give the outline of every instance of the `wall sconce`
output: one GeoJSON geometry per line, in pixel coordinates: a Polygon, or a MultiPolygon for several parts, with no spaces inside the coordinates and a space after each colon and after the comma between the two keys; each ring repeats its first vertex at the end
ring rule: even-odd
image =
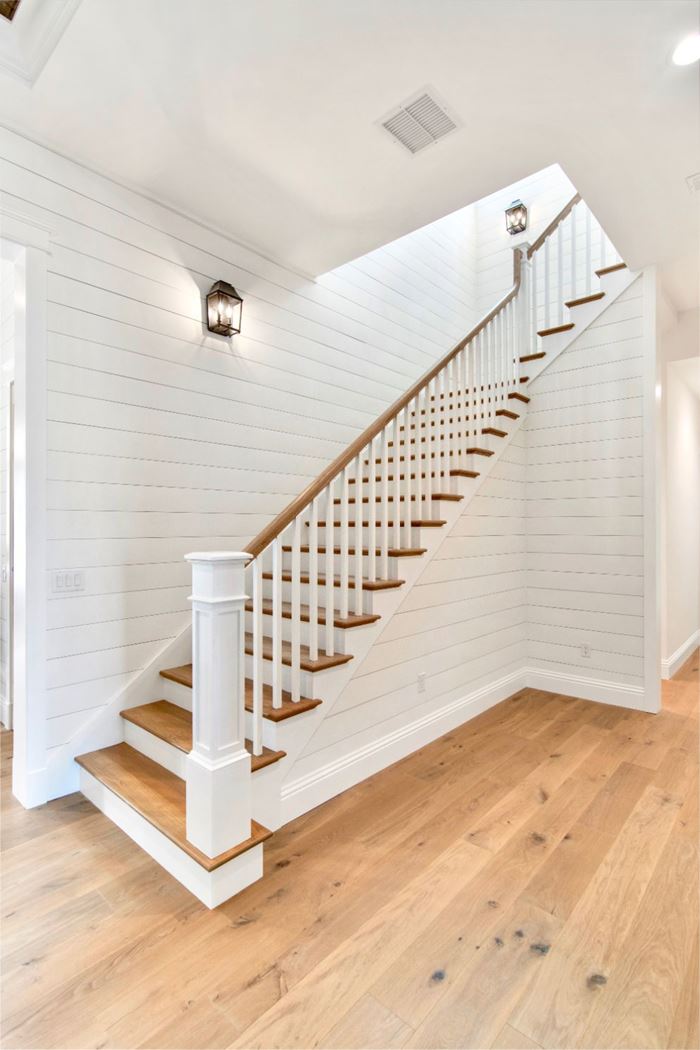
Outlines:
{"type": "Polygon", "coordinates": [[[509,234],[514,235],[524,232],[527,227],[527,207],[519,199],[512,202],[511,206],[505,210],[506,223],[506,227],[509,234]]]}
{"type": "Polygon", "coordinates": [[[241,327],[242,304],[243,300],[231,284],[220,280],[215,283],[207,295],[207,326],[209,330],[217,334],[228,336],[240,333],[241,327]]]}

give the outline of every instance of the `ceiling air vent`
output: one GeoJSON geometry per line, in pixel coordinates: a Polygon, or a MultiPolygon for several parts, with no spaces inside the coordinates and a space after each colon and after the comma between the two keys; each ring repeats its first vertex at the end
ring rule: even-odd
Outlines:
{"type": "Polygon", "coordinates": [[[378,122],[390,135],[413,154],[431,145],[457,129],[459,125],[454,115],[450,113],[444,103],[437,101],[436,93],[431,89],[425,89],[402,104],[378,122]]]}

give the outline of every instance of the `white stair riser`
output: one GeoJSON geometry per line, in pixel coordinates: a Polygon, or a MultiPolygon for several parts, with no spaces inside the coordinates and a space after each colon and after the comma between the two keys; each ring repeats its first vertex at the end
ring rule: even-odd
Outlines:
{"type": "Polygon", "coordinates": [[[123,720],[124,724],[124,738],[125,742],[175,775],[184,780],[186,776],[186,753],[144,729],[127,720],[123,720]]]}
{"type": "MultiPolygon", "coordinates": [[[[363,590],[360,608],[360,613],[373,613],[372,597],[375,592],[363,590]]],[[[303,582],[300,586],[300,603],[308,606],[311,593],[311,586],[303,582]]],[[[282,602],[291,602],[291,594],[292,586],[289,581],[282,581],[282,602]]],[[[272,599],[272,580],[264,580],[263,585],[263,592],[266,599],[272,599]]],[[[316,592],[319,606],[325,607],[325,587],[317,587],[316,592]]],[[[354,589],[349,595],[349,611],[357,612],[354,589]]],[[[335,608],[340,611],[339,603],[341,588],[333,586],[335,608]]],[[[354,565],[350,566],[350,579],[353,575],[354,565]]]]}
{"type": "MultiPolygon", "coordinates": [[[[332,675],[335,668],[316,672],[300,671],[301,695],[308,698],[323,697],[324,683],[327,677],[332,675]]],[[[291,668],[282,664],[281,671],[282,690],[291,692],[291,668]]],[[[272,685],[272,660],[262,660],[264,684],[272,685]]],[[[251,679],[253,675],[253,657],[245,655],[245,677],[251,679]]]]}
{"type": "MultiPolygon", "coordinates": [[[[349,631],[334,627],[333,631],[334,653],[344,653],[350,651],[351,645],[348,639],[349,631]]],[[[309,644],[311,631],[309,622],[301,621],[299,625],[301,645],[309,644]]],[[[284,640],[291,640],[292,626],[292,619],[281,618],[282,636],[284,640]]],[[[272,633],[272,623],[273,619],[271,615],[262,615],[262,630],[263,636],[270,637],[272,633]]],[[[325,646],[325,624],[319,622],[317,634],[319,651],[323,651],[325,646]]],[[[246,629],[247,633],[252,633],[252,614],[248,613],[246,617],[246,629]]],[[[363,628],[353,628],[353,630],[360,630],[363,628]]]]}
{"type": "Polygon", "coordinates": [[[214,908],[262,877],[263,871],[263,847],[261,843],[213,871],[208,872],[131,807],[85,770],[80,770],[80,789],[86,797],[158,863],[209,908],[214,908]]]}
{"type": "MultiPolygon", "coordinates": [[[[380,554],[375,554],[375,578],[390,579],[401,578],[401,564],[404,559],[388,557],[387,576],[382,569],[382,562],[380,554]]],[[[342,562],[341,554],[335,554],[332,559],[333,575],[339,575],[342,562]]],[[[370,567],[370,560],[369,555],[362,555],[363,575],[369,579],[370,567]]],[[[307,572],[309,567],[310,555],[302,552],[301,557],[301,566],[302,572],[307,572]]],[[[320,569],[325,575],[325,565],[326,561],[325,554],[320,554],[318,558],[320,569]]],[[[289,569],[291,562],[291,554],[286,554],[285,559],[285,569],[289,569]]],[[[353,568],[355,563],[355,555],[351,553],[350,557],[353,568]]],[[[378,538],[380,530],[377,530],[378,538]]],[[[379,545],[375,544],[375,550],[379,545]]]]}

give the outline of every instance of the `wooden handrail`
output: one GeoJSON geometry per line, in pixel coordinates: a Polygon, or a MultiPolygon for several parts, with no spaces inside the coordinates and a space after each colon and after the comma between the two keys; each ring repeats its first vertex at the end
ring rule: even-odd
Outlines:
{"type": "Polygon", "coordinates": [[[538,250],[581,200],[581,196],[577,193],[564,207],[529,248],[527,252],[528,260],[538,250]]]}
{"type": "Polygon", "coordinates": [[[514,253],[514,286],[500,301],[467,335],[405,393],[387,409],[357,438],[267,526],[246,547],[246,551],[254,558],[258,557],[269,545],[326,487],[366,446],[376,436],[441,372],[452,359],[464,349],[517,294],[521,283],[522,253],[516,249],[514,253]]]}

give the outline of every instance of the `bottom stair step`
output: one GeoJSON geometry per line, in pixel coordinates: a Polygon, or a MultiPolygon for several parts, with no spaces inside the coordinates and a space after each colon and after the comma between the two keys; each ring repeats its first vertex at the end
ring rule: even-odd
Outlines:
{"type": "MultiPolygon", "coordinates": [[[[278,722],[313,709],[321,704],[323,700],[302,697],[297,703],[293,701],[289,692],[282,691],[282,706],[274,709],[272,702],[272,689],[271,685],[263,684],[263,716],[273,722],[278,722]]],[[[192,664],[188,664],[160,671],[160,675],[164,678],[188,688],[192,688],[192,664]]],[[[248,712],[253,712],[253,682],[249,679],[245,679],[245,707],[248,712]]]]}
{"type": "Polygon", "coordinates": [[[76,757],[76,763],[89,773],[164,835],[209,873],[263,842],[273,833],[257,822],[251,821],[251,837],[214,858],[208,857],[187,840],[185,832],[185,782],[128,745],[123,743],[76,757]]]}
{"type": "MultiPolygon", "coordinates": [[[[188,753],[192,750],[192,713],[166,700],[159,700],[148,704],[124,710],[120,713],[122,718],[143,729],[181,751],[188,753]]],[[[252,754],[252,742],[246,739],[245,744],[251,756],[251,768],[253,772],[272,764],[286,756],[285,752],[264,748],[261,755],[252,754]]]]}

